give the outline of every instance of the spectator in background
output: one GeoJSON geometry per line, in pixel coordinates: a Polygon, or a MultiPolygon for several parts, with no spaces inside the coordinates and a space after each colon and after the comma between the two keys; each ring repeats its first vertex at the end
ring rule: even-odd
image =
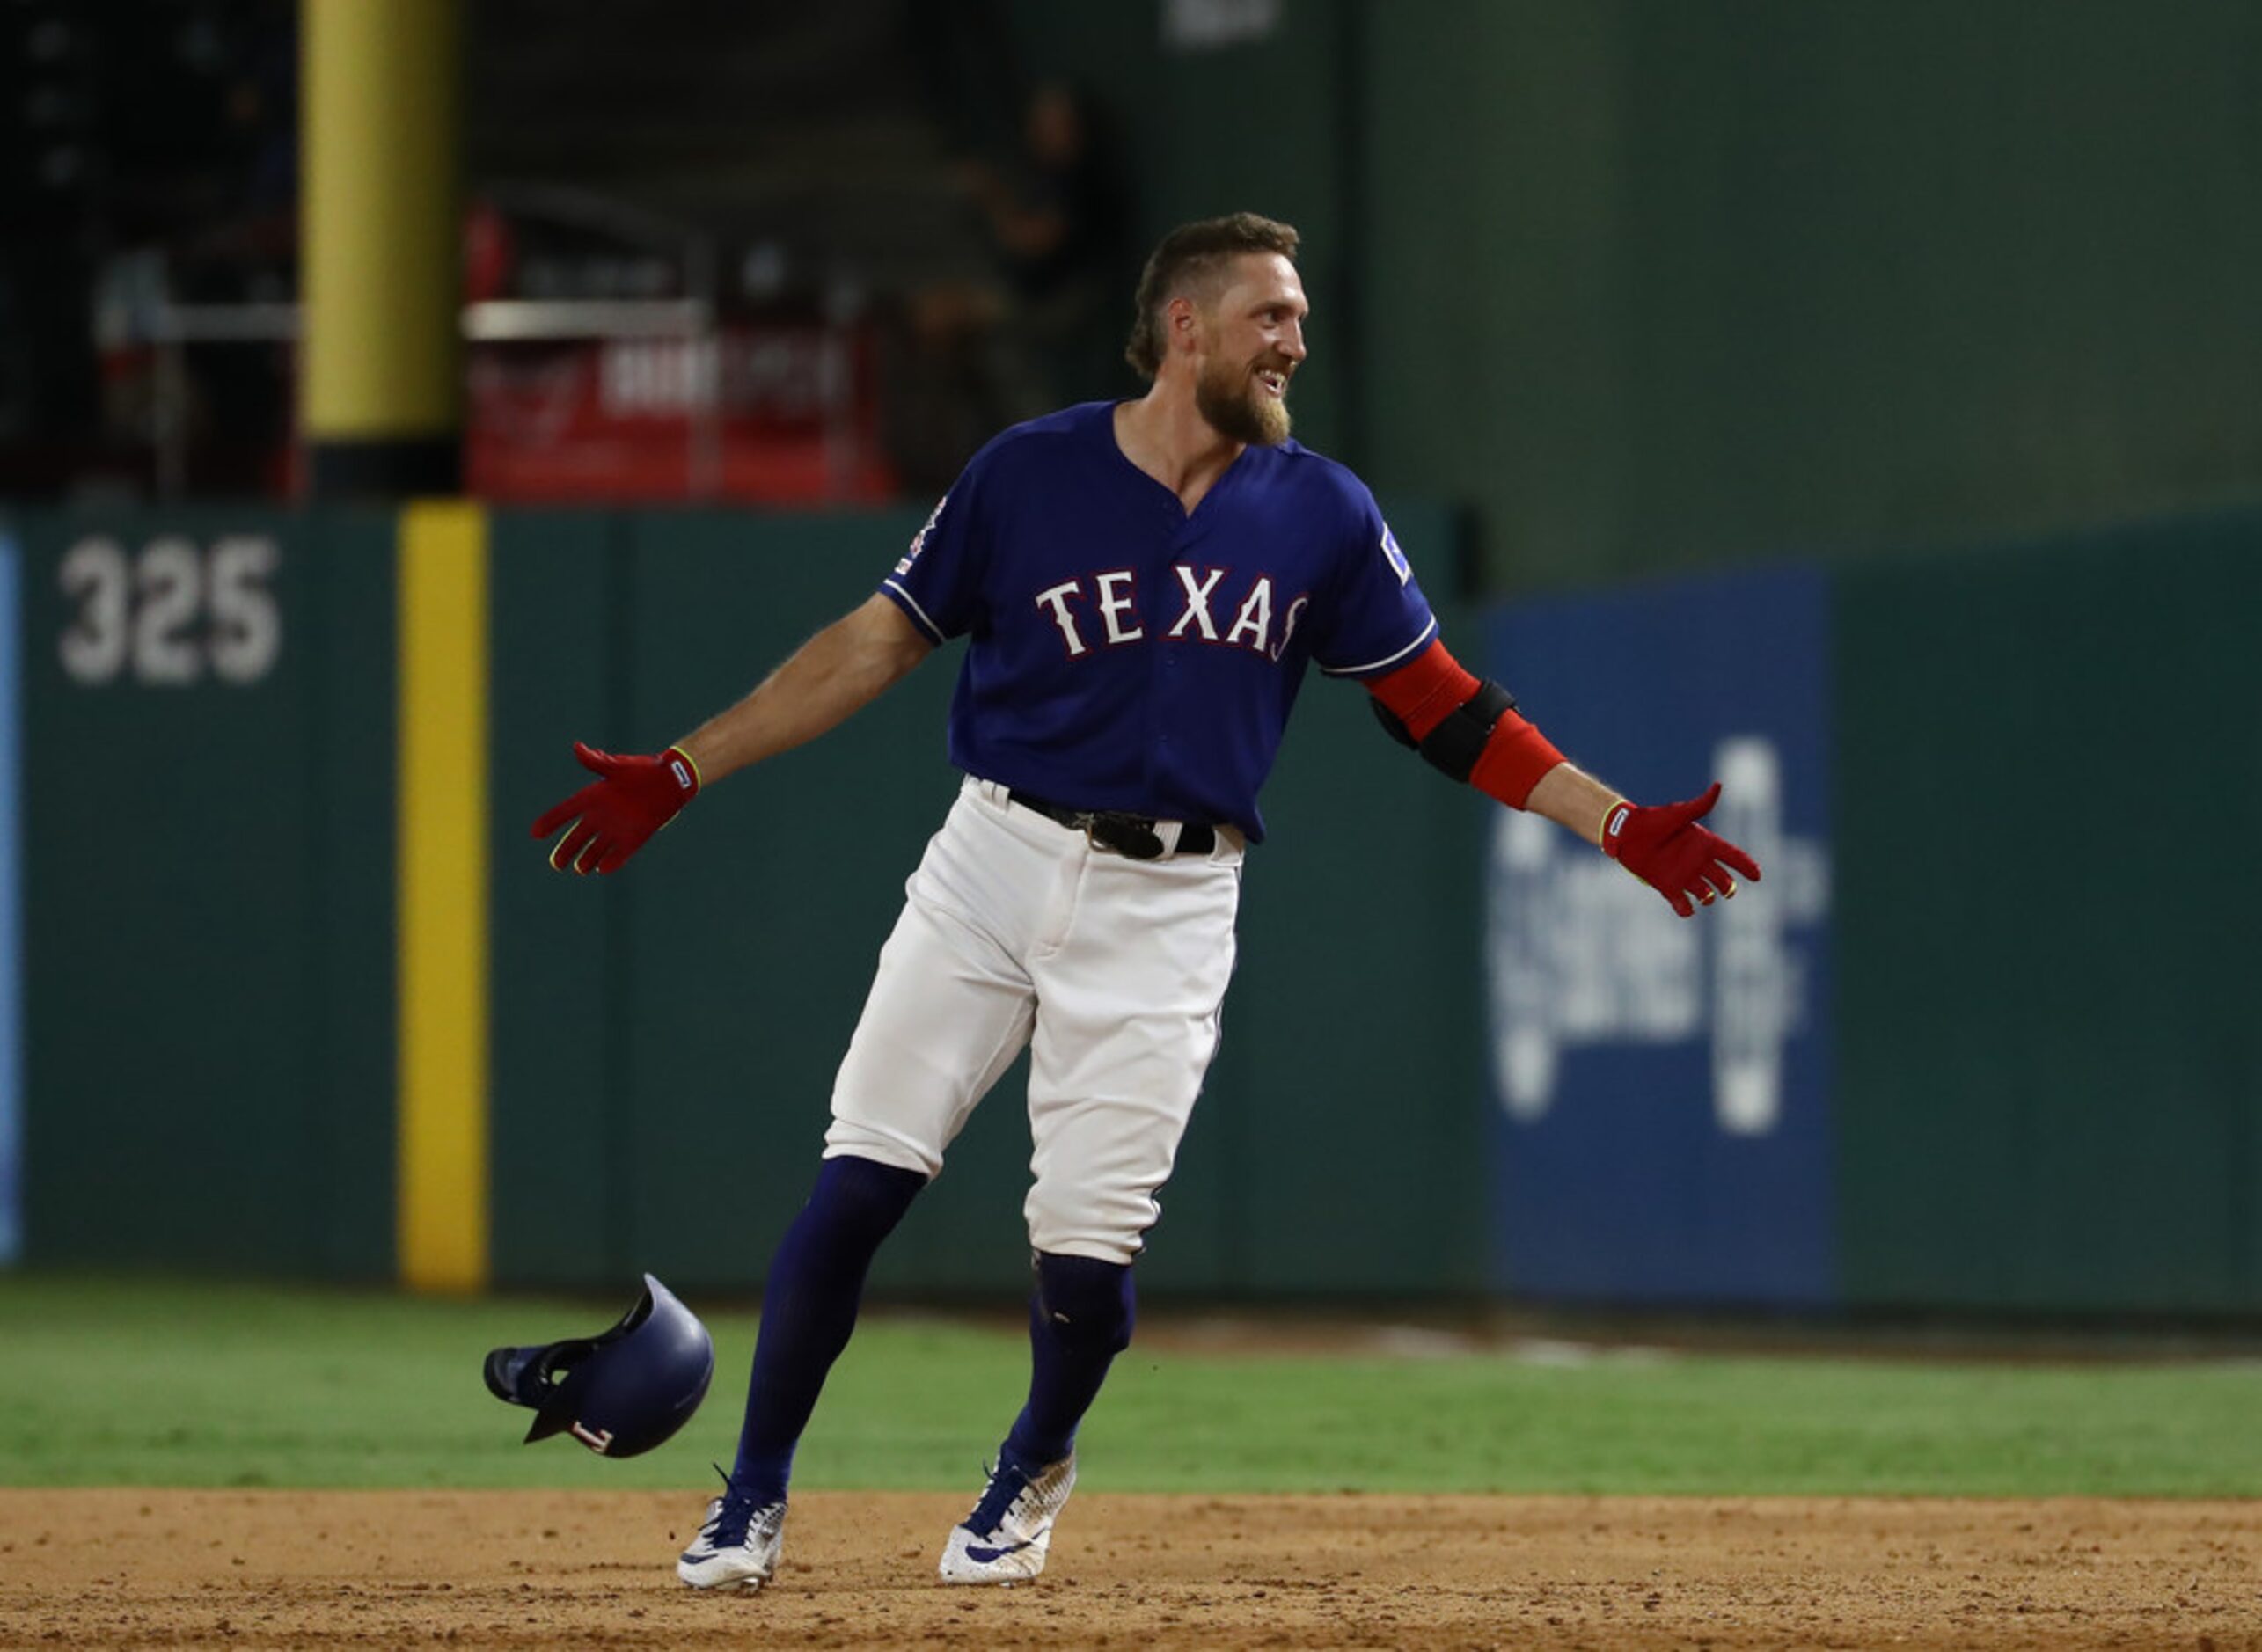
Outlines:
{"type": "Polygon", "coordinates": [[[1104,121],[1094,101],[1067,83],[1045,82],[1029,99],[1014,151],[1005,162],[963,161],[956,172],[995,261],[996,279],[936,281],[902,296],[889,374],[889,448],[904,487],[915,493],[944,488],[992,432],[1066,403],[1101,399],[1131,389],[1119,350],[1123,323],[1114,301],[1137,275],[1130,188],[1104,121]]]}
{"type": "Polygon", "coordinates": [[[1102,113],[1088,95],[1065,82],[1050,81],[1036,87],[1025,111],[1020,155],[1008,171],[974,163],[964,168],[964,183],[988,225],[1014,303],[1008,323],[1018,334],[1041,382],[1032,403],[1038,407],[1101,398],[1126,387],[1112,302],[1127,278],[1131,228],[1130,191],[1102,113]]]}

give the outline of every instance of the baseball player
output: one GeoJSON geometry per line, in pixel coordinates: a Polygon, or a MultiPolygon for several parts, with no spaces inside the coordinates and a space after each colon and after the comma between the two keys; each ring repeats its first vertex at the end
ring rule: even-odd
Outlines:
{"type": "Polygon", "coordinates": [[[939,1569],[950,1583],[1009,1583],[1037,1576],[1076,1476],[1076,1430],[1133,1330],[1133,1269],[1218,1039],[1245,852],[1266,833],[1256,801],[1307,665],[1364,684],[1389,730],[1451,778],[1561,823],[1654,886],[1684,918],[1761,873],[1750,856],[1700,824],[1719,792],[1662,808],[1636,805],[1565,760],[1500,688],[1454,661],[1407,559],[1358,477],[1289,439],[1288,386],[1307,354],[1293,228],[1240,213],[1173,230],[1145,267],[1127,357],[1152,385],[1139,399],[1080,406],[1007,430],[975,456],[871,598],[814,636],[747,697],[655,757],[575,751],[597,778],[534,822],[560,870],[612,873],[706,785],[828,731],[955,638],[968,639],[948,723],[948,752],[964,781],[915,872],[838,1078],[816,1182],[771,1262],[737,1459],[677,1569],[692,1588],[758,1590],[778,1564],[792,1457],[831,1366],[850,1339],[868,1267],[990,1085],[1029,1046],[1032,1381],[972,1510],[947,1537],[939,1569]]]}

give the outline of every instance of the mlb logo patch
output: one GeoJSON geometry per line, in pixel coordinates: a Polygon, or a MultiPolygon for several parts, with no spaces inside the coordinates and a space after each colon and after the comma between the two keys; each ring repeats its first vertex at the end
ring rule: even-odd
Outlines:
{"type": "Polygon", "coordinates": [[[923,550],[929,537],[947,506],[948,496],[947,493],[939,501],[925,523],[912,539],[904,556],[896,565],[895,573],[897,577],[907,576],[923,550]]]}
{"type": "Polygon", "coordinates": [[[1386,524],[1380,545],[1386,559],[1395,573],[1402,586],[1408,584],[1411,578],[1410,564],[1397,543],[1393,533],[1386,524]]]}

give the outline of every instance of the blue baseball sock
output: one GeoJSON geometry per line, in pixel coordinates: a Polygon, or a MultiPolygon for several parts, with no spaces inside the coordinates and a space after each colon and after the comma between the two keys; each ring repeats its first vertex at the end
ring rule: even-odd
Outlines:
{"type": "Polygon", "coordinates": [[[927,1179],[918,1173],[850,1155],[824,1159],[809,1200],[786,1232],[771,1263],[732,1486],[759,1506],[784,1498],[795,1446],[811,1414],[831,1367],[851,1339],[868,1268],[881,1244],[900,1220],[927,1179]]]}
{"type": "Polygon", "coordinates": [[[1008,1435],[1005,1451],[1024,1467],[1034,1470],[1067,1456],[1080,1423],[1098,1394],[1115,1355],[1130,1345],[1135,1317],[1135,1293],[1131,1266],[1085,1257],[1041,1254],[1036,1258],[1036,1284],[1031,1300],[1032,1380],[1028,1400],[1008,1435]]]}

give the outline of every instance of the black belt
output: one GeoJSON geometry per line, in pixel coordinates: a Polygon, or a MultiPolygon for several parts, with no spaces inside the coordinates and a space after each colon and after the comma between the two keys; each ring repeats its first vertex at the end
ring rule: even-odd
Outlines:
{"type": "Polygon", "coordinates": [[[1015,789],[1007,791],[1007,802],[1029,808],[1069,828],[1085,832],[1094,844],[1137,860],[1158,859],[1168,852],[1182,855],[1207,855],[1215,849],[1218,834],[1211,825],[1190,823],[1182,827],[1175,851],[1167,851],[1153,818],[1117,811],[1080,810],[1015,789]]]}

